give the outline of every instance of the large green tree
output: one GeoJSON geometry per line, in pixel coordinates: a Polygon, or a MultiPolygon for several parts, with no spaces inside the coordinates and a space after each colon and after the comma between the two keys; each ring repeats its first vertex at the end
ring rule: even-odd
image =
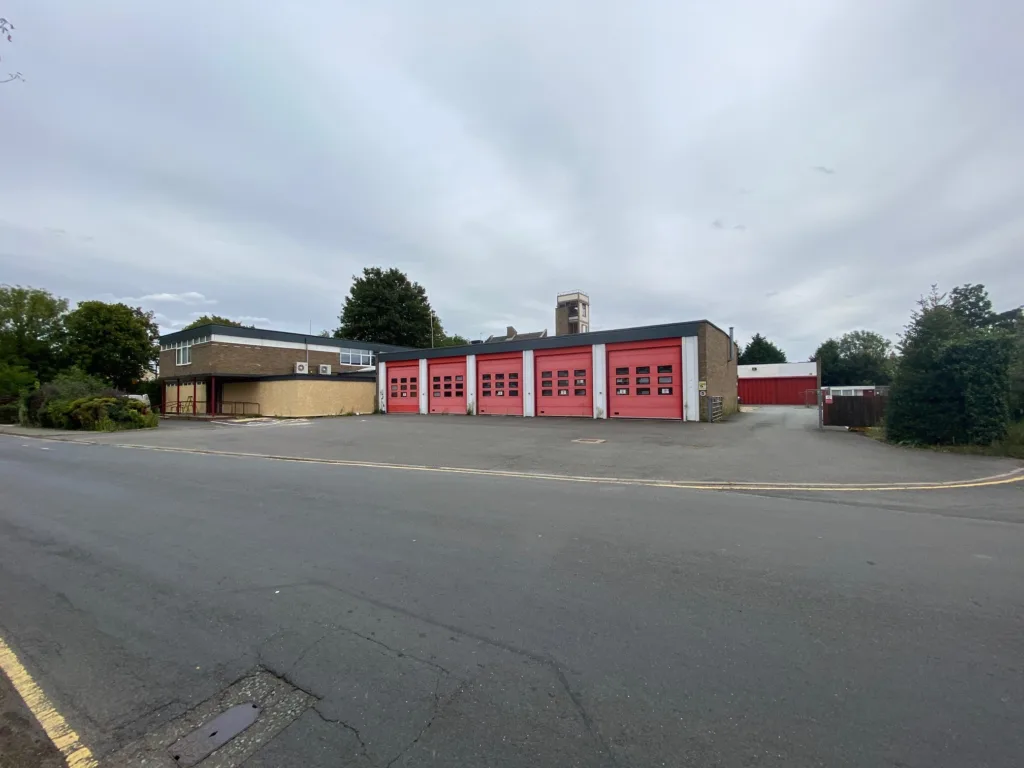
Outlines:
{"type": "Polygon", "coordinates": [[[1010,332],[992,322],[994,316],[983,286],[966,285],[945,296],[933,288],[929,295],[921,298],[899,345],[900,355],[886,416],[887,435],[891,440],[930,443],[970,443],[987,444],[1004,436],[1009,422],[1010,373],[1014,355],[1014,339],[1010,332]]]}
{"type": "Polygon", "coordinates": [[[107,303],[99,301],[87,301],[80,304],[66,318],[68,361],[86,373],[107,380],[119,389],[130,390],[150,370],[159,354],[158,338],[159,332],[152,313],[120,303],[107,303]]]}
{"type": "Polygon", "coordinates": [[[860,330],[844,334],[840,339],[829,339],[822,343],[811,358],[811,362],[821,360],[822,386],[862,385],[866,384],[885,385],[890,383],[892,377],[893,359],[891,343],[881,335],[872,331],[860,330]]]}
{"type": "Polygon", "coordinates": [[[186,330],[210,324],[214,324],[233,327],[245,327],[242,322],[235,321],[225,317],[219,316],[215,315],[203,315],[182,328],[182,330],[186,330]]]}
{"type": "MultiPolygon", "coordinates": [[[[432,310],[423,287],[396,268],[385,270],[378,267],[366,267],[361,276],[354,277],[352,287],[344,302],[339,319],[340,325],[333,335],[338,338],[414,347],[430,347],[432,338],[432,310]]],[[[440,320],[433,316],[433,337],[435,342],[443,336],[440,320]]]]}
{"type": "Polygon", "coordinates": [[[63,321],[68,307],[68,302],[43,290],[28,287],[0,285],[0,362],[26,368],[42,381],[53,379],[62,366],[64,335],[63,321]]]}
{"type": "Polygon", "coordinates": [[[742,365],[750,365],[788,362],[785,353],[776,345],[758,333],[754,335],[750,341],[739,355],[738,362],[742,365]]]}

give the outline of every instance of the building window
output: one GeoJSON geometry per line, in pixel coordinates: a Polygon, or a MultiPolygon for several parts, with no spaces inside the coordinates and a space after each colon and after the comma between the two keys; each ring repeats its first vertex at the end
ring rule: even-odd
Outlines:
{"type": "Polygon", "coordinates": [[[341,348],[339,352],[339,363],[345,365],[374,366],[375,362],[375,354],[370,350],[341,348]]]}
{"type": "Polygon", "coordinates": [[[175,353],[175,364],[178,366],[182,366],[191,364],[191,348],[193,345],[193,340],[178,342],[174,345],[175,353]]]}

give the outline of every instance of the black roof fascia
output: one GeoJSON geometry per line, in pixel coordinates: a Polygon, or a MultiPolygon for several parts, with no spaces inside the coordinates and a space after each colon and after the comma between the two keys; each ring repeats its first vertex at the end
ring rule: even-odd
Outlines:
{"type": "Polygon", "coordinates": [[[345,348],[363,349],[379,352],[408,350],[413,348],[392,345],[308,335],[288,332],[229,326],[214,324],[209,324],[160,336],[159,343],[163,345],[214,334],[232,336],[237,338],[262,339],[299,343],[306,343],[345,348]]]}
{"type": "Polygon", "coordinates": [[[220,382],[228,383],[232,380],[259,381],[311,380],[320,381],[365,381],[374,382],[378,379],[376,371],[353,371],[336,373],[328,375],[310,374],[241,374],[219,373],[203,373],[192,376],[184,375],[162,377],[158,380],[167,383],[178,381],[206,380],[214,377],[220,382]]]}
{"type": "Polygon", "coordinates": [[[713,325],[705,320],[694,321],[591,332],[560,336],[439,348],[380,353],[379,362],[391,362],[460,356],[470,354],[480,355],[529,350],[543,350],[600,344],[642,341],[679,337],[697,336],[698,328],[703,324],[713,325]]]}

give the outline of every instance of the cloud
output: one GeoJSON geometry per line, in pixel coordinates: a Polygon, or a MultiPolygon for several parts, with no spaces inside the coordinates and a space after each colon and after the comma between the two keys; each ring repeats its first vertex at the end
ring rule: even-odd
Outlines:
{"type": "Polygon", "coordinates": [[[217,300],[208,299],[201,293],[191,291],[180,293],[157,293],[144,295],[136,299],[125,299],[125,301],[148,303],[175,303],[191,305],[212,305],[217,303],[217,300]]]}
{"type": "Polygon", "coordinates": [[[444,15],[411,0],[369,5],[308,0],[286,14],[233,0],[212,4],[190,0],[157,9],[123,0],[11,2],[22,39],[5,57],[30,81],[3,93],[6,154],[0,200],[0,266],[7,281],[39,285],[76,300],[104,295],[141,297],[134,302],[165,312],[168,329],[187,309],[217,305],[217,313],[293,331],[334,327],[352,276],[368,265],[397,266],[425,286],[446,330],[477,338],[506,327],[552,330],[555,294],[578,287],[590,292],[595,329],[700,318],[735,327],[741,340],[761,331],[797,359],[809,355],[821,339],[854,328],[873,328],[893,338],[929,284],[986,283],[998,308],[1019,304],[1024,286],[1024,82],[1013,76],[1024,64],[1013,26],[953,0],[909,0],[899,3],[777,1],[773,3],[638,0],[627,5],[561,0],[480,3],[450,0],[444,15]],[[180,33],[204,20],[183,57],[180,33]],[[114,34],[133,45],[96,45],[114,34]]]}

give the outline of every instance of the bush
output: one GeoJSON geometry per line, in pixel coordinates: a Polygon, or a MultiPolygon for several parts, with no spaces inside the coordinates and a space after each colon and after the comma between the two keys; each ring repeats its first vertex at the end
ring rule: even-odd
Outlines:
{"type": "Polygon", "coordinates": [[[158,417],[144,403],[130,399],[100,380],[72,370],[22,397],[19,416],[22,424],[69,430],[109,431],[155,427],[158,423],[158,417]]]}
{"type": "Polygon", "coordinates": [[[16,401],[0,405],[0,424],[14,424],[19,422],[19,403],[16,401]]]}

